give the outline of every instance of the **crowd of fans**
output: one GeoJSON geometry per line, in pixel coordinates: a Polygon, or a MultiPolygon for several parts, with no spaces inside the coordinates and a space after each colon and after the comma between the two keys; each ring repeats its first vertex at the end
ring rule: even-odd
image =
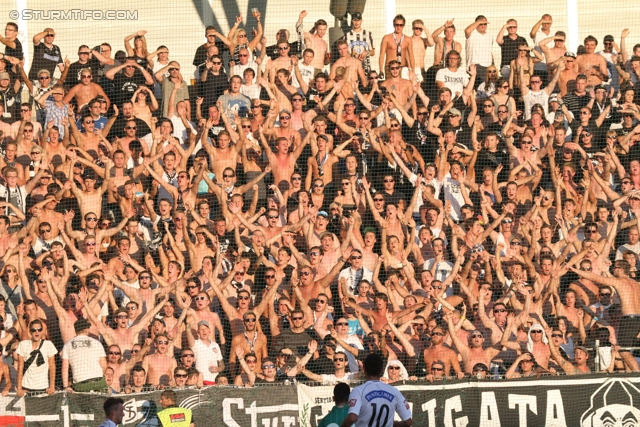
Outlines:
{"type": "Polygon", "coordinates": [[[606,35],[600,52],[597,39],[589,35],[576,54],[565,49],[565,32],[552,29],[552,16],[544,15],[524,38],[512,18],[493,34],[481,15],[458,36],[452,19],[430,33],[422,20],[414,20],[407,35],[402,14],[393,18],[394,32],[381,38],[376,72],[374,36],[365,29],[361,13],[351,13],[351,28],[336,43],[328,44],[324,19],[305,30],[303,10],[293,32],[283,28],[272,38],[263,35],[260,12],[254,9],[245,30],[240,16],[226,36],[210,26],[195,53],[196,78],[188,84],[185,65],[170,60],[169,42],[150,53],[143,30],[124,37],[125,51],[114,52],[111,44],[78,47],[78,61],[64,60],[51,27],[35,35],[28,74],[16,24],[7,22],[0,61],[1,202],[0,383],[2,393],[108,390],[113,393],[139,392],[158,388],[283,382],[291,379],[327,382],[359,380],[365,355],[379,352],[386,362],[385,382],[501,375],[507,378],[562,374],[639,371],[633,348],[639,346],[640,162],[640,43],[627,52],[627,28],[618,40],[606,35]],[[492,56],[494,42],[501,47],[500,63],[492,56]]]}

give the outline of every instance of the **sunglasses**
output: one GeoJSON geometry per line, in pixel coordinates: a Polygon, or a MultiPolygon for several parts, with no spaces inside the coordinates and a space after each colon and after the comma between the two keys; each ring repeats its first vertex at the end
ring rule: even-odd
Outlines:
{"type": "Polygon", "coordinates": [[[384,198],[374,198],[373,201],[376,202],[380,202],[384,201],[384,198]]]}
{"type": "Polygon", "coordinates": [[[234,176],[235,175],[229,174],[223,174],[223,178],[233,178],[234,176]]]}
{"type": "Polygon", "coordinates": [[[400,367],[398,366],[390,366],[389,365],[388,370],[400,370],[400,367]]]}
{"type": "Polygon", "coordinates": [[[339,322],[334,325],[336,326],[348,326],[348,322],[339,322]]]}
{"type": "Polygon", "coordinates": [[[134,311],[138,309],[137,308],[136,306],[128,306],[130,307],[126,307],[126,310],[130,311],[134,311]]]}
{"type": "Polygon", "coordinates": [[[309,271],[306,271],[299,273],[303,276],[307,276],[311,274],[311,272],[309,271]]]}
{"type": "Polygon", "coordinates": [[[92,246],[96,246],[96,242],[88,242],[84,244],[86,245],[85,246],[91,247],[92,246]]]}
{"type": "Polygon", "coordinates": [[[263,369],[274,369],[275,367],[275,365],[273,364],[265,364],[267,365],[263,365],[263,369]]]}
{"type": "Polygon", "coordinates": [[[40,232],[42,233],[51,232],[51,231],[50,227],[49,229],[41,229],[40,232]]]}
{"type": "Polygon", "coordinates": [[[275,277],[275,275],[265,275],[265,277],[264,275],[265,279],[274,279],[275,277]]]}
{"type": "Polygon", "coordinates": [[[494,311],[493,309],[494,313],[502,313],[508,311],[505,309],[494,309],[494,311]]]}
{"type": "Polygon", "coordinates": [[[434,367],[432,367],[431,370],[434,371],[444,371],[444,368],[434,367]]]}
{"type": "Polygon", "coordinates": [[[292,177],[291,180],[294,181],[301,181],[301,177],[292,177]]]}
{"type": "MultiPolygon", "coordinates": [[[[199,297],[195,297],[194,300],[197,301],[207,300],[207,297],[203,296],[197,296],[199,297]]],[[[239,296],[238,298],[240,298],[239,296]]]]}
{"type": "Polygon", "coordinates": [[[151,276],[140,276],[139,278],[140,280],[144,280],[151,279],[151,276]]]}
{"type": "Polygon", "coordinates": [[[106,354],[111,355],[119,355],[117,356],[121,355],[121,352],[111,351],[106,354]]]}
{"type": "Polygon", "coordinates": [[[353,256],[351,257],[350,258],[350,259],[355,260],[363,259],[362,258],[362,256],[353,256]]]}
{"type": "Polygon", "coordinates": [[[237,299],[240,300],[248,300],[251,298],[248,296],[238,296],[237,299]]]}
{"type": "Polygon", "coordinates": [[[291,319],[295,321],[301,320],[304,318],[302,317],[292,317],[291,319]]]}
{"type": "Polygon", "coordinates": [[[326,300],[322,300],[318,299],[317,302],[318,303],[322,304],[326,304],[327,302],[326,300]]]}
{"type": "Polygon", "coordinates": [[[392,67],[390,67],[390,70],[398,70],[402,67],[396,66],[392,67]]]}
{"type": "Polygon", "coordinates": [[[40,332],[44,329],[42,328],[32,328],[31,327],[30,332],[34,333],[35,332],[40,332]]]}
{"type": "Polygon", "coordinates": [[[175,374],[174,376],[177,378],[187,378],[187,374],[175,374]]]}
{"type": "Polygon", "coordinates": [[[293,356],[292,354],[282,353],[281,352],[278,356],[280,357],[287,358],[287,359],[293,356]]]}
{"type": "Polygon", "coordinates": [[[39,80],[46,80],[51,78],[48,76],[42,76],[37,79],[39,80]]]}
{"type": "Polygon", "coordinates": [[[255,359],[245,359],[246,363],[249,364],[256,364],[257,362],[257,360],[255,359]]]}
{"type": "Polygon", "coordinates": [[[168,341],[163,340],[161,341],[156,341],[155,344],[158,345],[167,345],[168,343],[168,341]]]}
{"type": "MultiPolygon", "coordinates": [[[[441,332],[432,332],[431,336],[432,335],[439,336],[443,336],[445,335],[441,332]]],[[[416,326],[418,326],[417,324],[416,326]]],[[[422,326],[424,326],[423,324],[422,326]]]]}
{"type": "Polygon", "coordinates": [[[346,360],[343,358],[334,358],[333,361],[336,362],[343,362],[346,360]]]}
{"type": "Polygon", "coordinates": [[[182,357],[194,357],[194,354],[182,354],[181,358],[182,357]]]}
{"type": "Polygon", "coordinates": [[[530,333],[533,334],[542,334],[542,331],[540,330],[530,330],[530,333]]]}
{"type": "Polygon", "coordinates": [[[137,126],[126,126],[125,129],[135,129],[133,130],[137,129],[137,126]]]}
{"type": "Polygon", "coordinates": [[[282,116],[281,115],[280,120],[288,120],[292,117],[288,116],[282,116]]]}
{"type": "Polygon", "coordinates": [[[555,338],[563,338],[563,335],[561,334],[552,334],[552,337],[555,338]]]}
{"type": "Polygon", "coordinates": [[[243,322],[248,323],[254,323],[256,322],[256,318],[247,318],[243,320],[245,321],[243,322]]]}
{"type": "Polygon", "coordinates": [[[316,184],[315,183],[314,188],[320,188],[324,187],[324,184],[316,184]]]}
{"type": "Polygon", "coordinates": [[[473,334],[472,333],[471,338],[483,338],[484,336],[480,334],[473,334]]]}
{"type": "Polygon", "coordinates": [[[384,182],[387,183],[393,183],[394,181],[394,179],[385,179],[384,182]]]}
{"type": "Polygon", "coordinates": [[[599,295],[602,297],[609,297],[613,294],[609,293],[600,293],[599,295]]]}

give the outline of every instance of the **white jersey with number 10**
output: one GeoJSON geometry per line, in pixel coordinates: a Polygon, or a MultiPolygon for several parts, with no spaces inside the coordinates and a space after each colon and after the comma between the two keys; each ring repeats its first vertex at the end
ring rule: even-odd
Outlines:
{"type": "Polygon", "coordinates": [[[396,412],[403,422],[412,417],[408,404],[399,390],[392,386],[383,383],[379,381],[367,381],[366,383],[355,388],[351,391],[349,399],[349,412],[358,415],[355,427],[392,427],[394,422],[394,416],[396,412]]]}

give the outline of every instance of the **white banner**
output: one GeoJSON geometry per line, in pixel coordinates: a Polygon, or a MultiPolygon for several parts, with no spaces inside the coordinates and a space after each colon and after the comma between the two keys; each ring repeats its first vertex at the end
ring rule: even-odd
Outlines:
{"type": "Polygon", "coordinates": [[[297,388],[300,427],[316,427],[324,416],[331,411],[334,405],[333,398],[333,392],[334,386],[320,386],[310,387],[304,384],[298,383],[297,388]]]}

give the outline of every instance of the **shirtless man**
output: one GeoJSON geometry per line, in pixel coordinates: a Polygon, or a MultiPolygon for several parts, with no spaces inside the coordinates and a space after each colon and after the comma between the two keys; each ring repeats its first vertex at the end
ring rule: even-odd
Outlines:
{"type": "Polygon", "coordinates": [[[412,27],[413,35],[411,36],[412,50],[414,57],[414,61],[415,67],[414,71],[419,81],[422,81],[422,76],[425,70],[425,66],[426,48],[434,46],[435,42],[431,34],[424,24],[423,20],[414,20],[412,23],[412,27]],[[422,37],[423,32],[426,37],[422,37]]]}
{"type": "MultiPolygon", "coordinates": [[[[313,33],[303,31],[302,33],[305,41],[306,47],[314,51],[314,56],[311,64],[315,70],[315,74],[321,72],[325,65],[329,62],[327,57],[328,49],[328,43],[323,39],[326,33],[327,28],[327,24],[325,20],[321,19],[314,24],[313,33]]],[[[303,21],[307,14],[307,10],[303,10],[299,15],[298,21],[296,25],[298,26],[302,25],[303,21]]]]}
{"type": "Polygon", "coordinates": [[[460,52],[462,51],[462,47],[461,43],[455,41],[454,39],[456,32],[455,26],[453,24],[453,19],[445,22],[446,23],[433,32],[432,35],[436,44],[434,55],[434,60],[433,65],[438,65],[443,64],[445,58],[448,52],[453,51],[460,52]],[[439,37],[440,32],[444,32],[444,37],[439,37]]]}
{"type": "MultiPolygon", "coordinates": [[[[221,287],[226,287],[229,280],[225,280],[222,285],[212,285],[208,292],[212,297],[216,295],[222,308],[228,317],[232,335],[234,339],[244,331],[242,326],[248,312],[259,319],[268,307],[269,302],[273,302],[274,298],[279,286],[272,286],[268,293],[264,297],[258,306],[254,307],[250,312],[251,299],[251,295],[249,291],[245,289],[237,290],[237,308],[233,307],[230,303],[228,298],[223,294],[221,287]]],[[[244,273],[242,264],[238,263],[234,267],[233,273],[240,271],[244,273]]],[[[280,278],[279,283],[281,283],[284,276],[283,272],[277,275],[280,278]]],[[[209,278],[210,283],[214,283],[213,278],[209,278]]],[[[235,274],[231,274],[227,277],[232,276],[235,274]]]]}
{"type": "Polygon", "coordinates": [[[198,186],[202,178],[204,172],[204,168],[200,170],[200,172],[195,178],[194,182],[192,184],[189,172],[183,171],[178,172],[177,179],[178,186],[176,187],[168,183],[147,164],[146,167],[149,173],[172,197],[174,204],[174,209],[188,205],[192,206],[196,203],[198,190],[198,186]]]}
{"type": "MultiPolygon", "coordinates": [[[[616,260],[613,269],[613,273],[614,277],[604,277],[594,273],[573,268],[569,268],[579,276],[590,280],[599,285],[609,286],[615,289],[618,294],[621,303],[622,317],[620,324],[618,340],[621,347],[633,347],[638,345],[637,334],[640,329],[640,292],[636,281],[629,276],[630,272],[630,266],[628,262],[624,260],[616,260]]],[[[640,370],[637,362],[629,350],[620,350],[620,354],[628,368],[636,372],[640,370]]]]}
{"type": "MultiPolygon", "coordinates": [[[[257,323],[260,316],[252,311],[246,311],[242,317],[242,321],[244,324],[244,330],[234,336],[232,340],[229,361],[231,373],[234,373],[234,367],[236,363],[236,349],[239,347],[243,349],[245,354],[254,353],[258,361],[257,370],[262,370],[258,367],[261,367],[260,361],[264,358],[268,357],[267,348],[267,339],[265,335],[257,329],[257,323]]],[[[262,301],[268,303],[273,301],[273,293],[270,299],[266,298],[262,301]]]]}
{"type": "Polygon", "coordinates": [[[107,101],[107,110],[110,105],[110,101],[101,86],[92,82],[92,69],[87,67],[80,70],[81,82],[72,87],[63,99],[63,102],[68,104],[74,97],[79,111],[93,99],[100,95],[107,101]]]}
{"type": "MultiPolygon", "coordinates": [[[[352,301],[352,297],[347,296],[343,297],[343,302],[345,306],[348,306],[368,317],[372,324],[372,330],[376,332],[381,332],[384,326],[388,324],[387,315],[390,312],[388,307],[389,299],[387,295],[379,292],[375,294],[374,301],[375,308],[370,310],[364,309],[356,303],[352,301]]],[[[397,319],[424,308],[425,304],[423,303],[418,303],[402,311],[392,313],[393,319],[397,319]]]]}
{"type": "Polygon", "coordinates": [[[323,136],[318,136],[317,141],[318,153],[314,156],[310,156],[307,161],[308,172],[305,181],[305,189],[310,190],[313,179],[321,179],[326,186],[333,182],[333,166],[342,159],[346,157],[351,152],[344,149],[351,143],[351,139],[348,139],[337,147],[331,152],[328,146],[327,138],[323,136]]]}
{"type": "Polygon", "coordinates": [[[272,136],[276,138],[286,138],[289,142],[296,150],[300,145],[302,140],[300,132],[292,126],[291,115],[291,111],[284,109],[277,114],[275,112],[275,108],[278,104],[272,104],[268,114],[267,120],[265,121],[264,136],[272,136]],[[278,117],[280,124],[279,126],[274,126],[276,116],[278,117]]]}
{"type": "Polygon", "coordinates": [[[161,385],[168,386],[173,377],[174,370],[177,366],[177,363],[174,357],[168,353],[169,343],[169,337],[165,334],[159,334],[154,338],[154,343],[157,351],[153,354],[145,356],[142,362],[142,367],[147,373],[146,383],[152,385],[161,385]]]}
{"type": "Polygon", "coordinates": [[[389,93],[393,93],[400,106],[404,106],[413,93],[413,86],[410,80],[400,77],[401,71],[401,64],[396,60],[392,60],[388,62],[388,70],[387,79],[379,86],[385,87],[389,93]]]}
{"type": "MultiPolygon", "coordinates": [[[[44,222],[51,224],[57,224],[64,221],[64,215],[60,213],[55,211],[56,208],[59,202],[55,197],[55,195],[47,195],[43,201],[33,206],[42,209],[40,216],[37,219],[37,226],[44,222]]],[[[53,238],[58,237],[60,231],[59,227],[54,226],[51,230],[52,235],[50,236],[53,238]]]]}
{"type": "Polygon", "coordinates": [[[401,68],[408,67],[412,75],[415,65],[411,37],[405,37],[403,31],[406,21],[403,15],[397,15],[393,20],[394,32],[384,36],[381,42],[379,62],[379,70],[386,75],[392,61],[396,61],[401,68]]]}
{"type": "Polygon", "coordinates": [[[587,76],[588,80],[588,85],[594,87],[603,83],[609,80],[609,74],[606,63],[606,59],[595,51],[598,43],[597,39],[591,35],[586,37],[584,41],[585,53],[579,56],[576,61],[578,72],[587,76]]]}
{"type": "Polygon", "coordinates": [[[128,360],[124,359],[121,348],[115,344],[109,346],[106,352],[107,358],[107,366],[113,370],[113,376],[114,380],[111,385],[114,391],[120,392],[122,388],[127,382],[131,368],[141,361],[148,349],[146,345],[128,360]]]}
{"type": "MultiPolygon", "coordinates": [[[[90,212],[102,212],[102,206],[103,194],[108,190],[110,182],[110,177],[108,173],[103,180],[102,185],[98,188],[94,187],[97,182],[97,176],[91,169],[84,174],[84,182],[86,189],[82,190],[77,187],[75,180],[69,180],[71,191],[77,199],[77,200],[82,201],[79,205],[83,218],[90,212]]],[[[106,163],[108,168],[112,163],[109,159],[106,163]]]]}
{"type": "Polygon", "coordinates": [[[231,168],[235,172],[237,165],[240,161],[240,155],[241,145],[237,144],[231,145],[231,135],[225,130],[219,132],[217,143],[217,147],[207,141],[207,136],[210,130],[213,125],[213,121],[210,117],[205,124],[205,130],[202,134],[202,145],[209,154],[211,167],[216,176],[218,183],[223,183],[223,171],[227,168],[231,168]]]}
{"type": "Polygon", "coordinates": [[[473,366],[477,363],[483,363],[487,366],[490,366],[491,360],[501,352],[502,344],[500,343],[494,346],[483,348],[484,340],[485,339],[481,331],[477,330],[471,332],[469,336],[469,346],[461,341],[456,332],[452,313],[448,313],[444,316],[448,324],[449,334],[455,346],[462,358],[464,365],[464,372],[468,374],[472,373],[473,366]]]}
{"type": "MultiPolygon", "coordinates": [[[[116,329],[113,329],[99,321],[93,310],[86,310],[90,320],[98,329],[108,345],[119,345],[126,355],[138,341],[140,332],[148,326],[154,318],[160,311],[169,298],[167,293],[162,301],[150,310],[129,328],[129,317],[126,309],[120,309],[116,311],[116,329]]],[[[105,274],[105,281],[107,277],[114,278],[113,283],[119,285],[119,281],[110,274],[105,274]]]]}
{"type": "Polygon", "coordinates": [[[538,47],[544,55],[547,66],[547,70],[548,74],[553,74],[555,71],[555,67],[559,64],[555,63],[564,56],[567,51],[565,44],[566,37],[566,33],[562,31],[557,31],[554,36],[545,38],[537,43],[538,47]],[[554,45],[553,47],[549,48],[548,45],[553,39],[554,45]]]}
{"type": "Polygon", "coordinates": [[[362,86],[367,86],[367,80],[361,61],[351,56],[349,50],[349,46],[346,40],[341,39],[336,42],[339,55],[339,57],[333,65],[332,65],[329,77],[331,80],[335,80],[336,74],[336,70],[338,67],[351,68],[351,72],[346,74],[349,76],[348,82],[352,84],[353,87],[357,87],[358,81],[362,82],[362,86]]]}
{"type": "Polygon", "coordinates": [[[430,335],[431,339],[431,345],[423,351],[427,374],[431,372],[431,367],[434,362],[439,361],[444,362],[444,375],[448,376],[452,368],[460,380],[464,377],[464,373],[460,367],[456,352],[449,348],[444,346],[444,342],[448,333],[442,326],[436,326],[432,331],[430,335]]]}
{"type": "MultiPolygon", "coordinates": [[[[211,311],[209,307],[210,303],[210,297],[205,291],[201,291],[193,298],[195,305],[194,310],[194,314],[197,320],[196,324],[203,320],[207,321],[212,327],[212,339],[215,340],[215,330],[218,330],[219,334],[219,340],[216,341],[221,345],[225,345],[226,341],[224,337],[224,331],[219,317],[217,313],[211,311]]],[[[195,335],[197,332],[194,328],[191,332],[195,335]]],[[[185,309],[189,307],[184,307],[185,309]]],[[[179,305],[180,301],[178,301],[179,305]]]]}
{"type": "Polygon", "coordinates": [[[289,180],[293,173],[295,165],[305,146],[308,140],[307,138],[291,153],[289,153],[289,140],[285,137],[278,137],[275,144],[276,148],[276,153],[273,152],[262,132],[260,132],[260,137],[264,150],[271,166],[275,184],[283,191],[289,188],[291,184],[289,180]]]}
{"type": "Polygon", "coordinates": [[[563,56],[565,60],[564,62],[565,66],[564,70],[561,69],[557,85],[560,90],[560,94],[563,98],[568,92],[568,86],[570,82],[575,82],[579,74],[577,66],[575,65],[576,61],[576,57],[574,53],[570,52],[566,52],[563,56]]]}
{"type": "MultiPolygon", "coordinates": [[[[157,303],[159,297],[166,297],[174,287],[171,286],[151,288],[152,281],[152,277],[149,271],[142,268],[136,261],[129,258],[124,258],[134,270],[139,271],[138,280],[137,280],[139,288],[135,288],[129,285],[126,281],[120,282],[116,280],[113,282],[115,286],[122,290],[124,294],[128,297],[130,301],[136,302],[140,308],[140,314],[146,313],[150,310],[155,310],[156,304],[165,305],[166,303],[157,303]]],[[[167,328],[170,329],[175,325],[166,324],[167,328]]]]}

